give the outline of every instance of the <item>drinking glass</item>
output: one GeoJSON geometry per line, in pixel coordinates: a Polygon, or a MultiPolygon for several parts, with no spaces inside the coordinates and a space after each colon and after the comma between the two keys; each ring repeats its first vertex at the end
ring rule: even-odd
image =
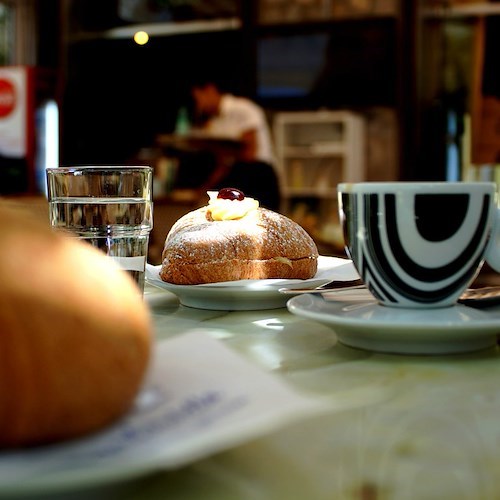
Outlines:
{"type": "Polygon", "coordinates": [[[153,225],[152,212],[152,168],[147,166],[79,166],[51,168],[47,169],[47,181],[50,221],[53,228],[63,230],[101,250],[132,276],[142,293],[144,286],[144,277],[148,251],[149,235],[153,225]]]}

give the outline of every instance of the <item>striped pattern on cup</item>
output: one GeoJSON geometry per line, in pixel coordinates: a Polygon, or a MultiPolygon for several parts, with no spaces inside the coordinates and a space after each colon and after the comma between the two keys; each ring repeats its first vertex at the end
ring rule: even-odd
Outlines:
{"type": "Polygon", "coordinates": [[[344,224],[344,234],[347,250],[363,280],[381,303],[400,307],[438,306],[454,303],[464,288],[472,281],[480,266],[485,247],[488,241],[492,206],[490,194],[481,192],[467,193],[415,193],[411,204],[407,194],[400,200],[395,193],[342,193],[341,195],[344,224]]]}

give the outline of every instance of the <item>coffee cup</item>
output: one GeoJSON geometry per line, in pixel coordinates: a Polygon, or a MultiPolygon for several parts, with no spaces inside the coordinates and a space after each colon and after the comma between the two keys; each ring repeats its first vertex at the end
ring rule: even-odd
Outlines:
{"type": "Polygon", "coordinates": [[[338,184],[339,214],[344,236],[346,251],[367,287],[382,305],[405,308],[432,308],[452,306],[475,278],[485,261],[496,271],[500,273],[500,210],[497,203],[496,184],[483,182],[360,182],[338,184]]]}

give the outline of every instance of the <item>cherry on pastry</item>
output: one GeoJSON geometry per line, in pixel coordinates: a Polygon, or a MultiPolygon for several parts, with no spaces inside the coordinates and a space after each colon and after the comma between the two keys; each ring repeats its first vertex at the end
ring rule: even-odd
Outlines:
{"type": "Polygon", "coordinates": [[[240,201],[244,200],[245,196],[243,192],[241,190],[234,188],[222,188],[218,193],[217,198],[221,199],[236,200],[240,201]]]}

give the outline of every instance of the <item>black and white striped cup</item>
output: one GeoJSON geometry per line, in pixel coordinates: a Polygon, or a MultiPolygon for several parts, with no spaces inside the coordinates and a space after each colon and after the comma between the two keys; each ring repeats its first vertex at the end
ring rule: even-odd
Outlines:
{"type": "Polygon", "coordinates": [[[455,304],[461,294],[471,283],[485,261],[500,273],[500,210],[497,204],[496,184],[492,183],[466,182],[365,182],[352,184],[343,183],[338,186],[340,220],[343,228],[346,251],[366,285],[382,305],[395,307],[412,308],[446,307],[455,304]]]}

